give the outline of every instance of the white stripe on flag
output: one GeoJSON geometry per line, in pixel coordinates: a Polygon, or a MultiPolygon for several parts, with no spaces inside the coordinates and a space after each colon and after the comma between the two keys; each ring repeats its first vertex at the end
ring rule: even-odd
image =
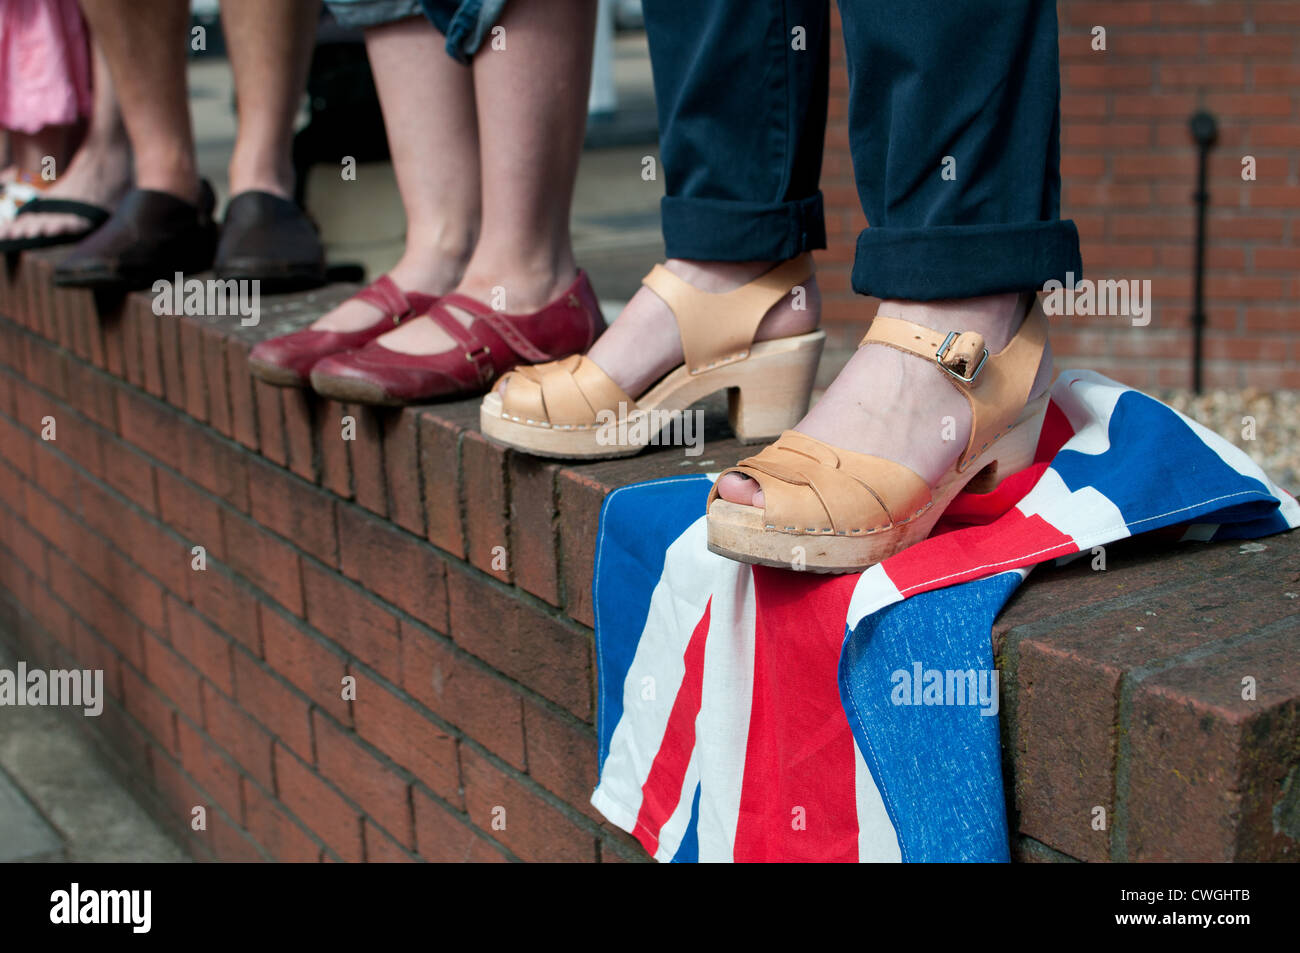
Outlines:
{"type": "Polygon", "coordinates": [[[721,559],[706,550],[706,524],[703,516],[672,543],[665,556],[665,569],[652,594],[647,618],[623,687],[623,715],[614,730],[599,786],[593,796],[593,804],[627,831],[635,824],[642,802],[642,791],[662,742],[672,708],[683,681],[685,650],[710,598],[714,568],[701,566],[702,558],[721,559]]]}
{"type": "MultiPolygon", "coordinates": [[[[696,723],[696,751],[700,767],[701,797],[698,831],[700,862],[731,862],[733,857],[743,782],[752,704],[756,631],[752,567],[709,553],[715,563],[702,573],[715,582],[708,640],[706,644],[700,713],[696,723]]],[[[701,537],[704,533],[704,519],[700,519],[701,537]]],[[[703,537],[699,548],[706,548],[703,537]]]]}
{"type": "Polygon", "coordinates": [[[854,742],[855,782],[857,809],[859,861],[868,863],[877,862],[901,863],[901,849],[878,788],[860,750],[854,742]]]}

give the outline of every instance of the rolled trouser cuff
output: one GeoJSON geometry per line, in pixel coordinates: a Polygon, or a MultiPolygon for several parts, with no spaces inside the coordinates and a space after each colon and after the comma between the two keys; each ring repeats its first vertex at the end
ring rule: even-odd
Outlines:
{"type": "Polygon", "coordinates": [[[1077,281],[1083,274],[1077,229],[1070,219],[1013,224],[944,226],[917,228],[869,227],[859,234],[851,283],[856,292],[884,299],[927,300],[952,299],[1039,289],[1049,280],[1064,281],[1069,271],[1077,281]]]}
{"type": "Polygon", "coordinates": [[[820,192],[804,199],[776,204],[763,204],[679,196],[665,196],[661,203],[662,225],[667,257],[711,261],[784,261],[810,250],[826,248],[826,237],[823,198],[820,192]]]}

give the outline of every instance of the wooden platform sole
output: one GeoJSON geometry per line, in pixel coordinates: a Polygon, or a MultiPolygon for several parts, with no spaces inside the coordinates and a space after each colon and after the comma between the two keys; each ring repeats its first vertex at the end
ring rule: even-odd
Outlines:
{"type": "Polygon", "coordinates": [[[483,398],[480,414],[481,432],[495,441],[538,456],[568,459],[599,459],[632,456],[656,441],[663,429],[680,425],[680,414],[696,402],[720,390],[728,389],[730,422],[735,435],[744,443],[768,441],[795,425],[807,411],[816,370],[825,341],[823,330],[754,344],[747,359],[692,375],[682,366],[671,372],[630,408],[608,408],[608,417],[585,426],[556,426],[506,415],[500,395],[494,390],[483,398]]]}
{"type": "Polygon", "coordinates": [[[1005,478],[1032,465],[1049,398],[1045,395],[1029,403],[1015,424],[962,473],[951,470],[933,491],[932,505],[913,520],[861,536],[786,533],[767,528],[764,509],[715,499],[708,510],[707,537],[710,551],[743,562],[783,568],[801,567],[807,571],[821,573],[859,572],[925,539],[956,495],[968,487],[979,493],[991,492],[1005,478]]]}

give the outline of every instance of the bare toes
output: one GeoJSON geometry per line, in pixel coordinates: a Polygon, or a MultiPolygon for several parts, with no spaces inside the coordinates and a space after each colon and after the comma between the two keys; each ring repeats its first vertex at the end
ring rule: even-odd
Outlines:
{"type": "Polygon", "coordinates": [[[762,507],[764,503],[764,497],[758,483],[749,477],[739,473],[729,473],[723,475],[717,483],[718,493],[721,498],[732,503],[762,507]]]}

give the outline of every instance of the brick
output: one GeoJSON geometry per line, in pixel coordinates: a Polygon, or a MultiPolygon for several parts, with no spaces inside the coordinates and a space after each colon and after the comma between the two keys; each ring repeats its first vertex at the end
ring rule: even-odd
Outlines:
{"type": "Polygon", "coordinates": [[[158,320],[157,326],[158,348],[162,381],[162,397],[168,403],[182,410],[187,408],[187,391],[182,369],[180,334],[180,322],[172,317],[168,316],[158,320]]]}
{"type": "Polygon", "coordinates": [[[397,619],[366,596],[364,592],[335,573],[321,569],[310,562],[303,565],[303,579],[308,621],[347,652],[394,682],[398,681],[400,645],[397,619]]]}
{"type": "Polygon", "coordinates": [[[594,617],[591,589],[591,575],[594,559],[600,507],[605,494],[605,487],[596,481],[573,472],[562,470],[557,478],[558,509],[562,516],[560,523],[560,563],[563,573],[564,606],[569,615],[584,625],[594,626],[594,617]]]}
{"type": "Polygon", "coordinates": [[[236,650],[234,654],[235,686],[235,699],[238,705],[265,727],[281,742],[308,761],[312,758],[312,740],[308,701],[269,673],[246,653],[236,650]]]}
{"type": "Polygon", "coordinates": [[[206,622],[203,618],[173,597],[167,598],[167,630],[174,650],[206,678],[228,695],[233,694],[234,689],[230,639],[206,622]]]}
{"type": "Polygon", "coordinates": [[[456,742],[451,735],[416,709],[409,701],[395,694],[382,684],[362,674],[357,675],[357,695],[353,708],[357,734],[407,770],[438,795],[459,805],[459,790],[460,784],[456,742]]]}
{"type": "Polygon", "coordinates": [[[335,791],[327,785],[284,747],[277,744],[275,748],[275,763],[278,799],[346,861],[359,862],[363,859],[360,815],[335,791]]]}
{"type": "Polygon", "coordinates": [[[190,587],[190,597],[194,607],[219,629],[246,647],[255,655],[260,656],[262,651],[256,598],[248,587],[230,576],[220,567],[209,563],[209,568],[194,575],[190,587]]]}
{"type": "Polygon", "coordinates": [[[528,755],[527,773],[539,784],[567,803],[576,807],[597,821],[603,820],[589,801],[599,779],[597,769],[598,757],[596,736],[592,727],[530,699],[524,701],[524,726],[528,755]]]}
{"type": "Polygon", "coordinates": [[[248,456],[235,445],[219,438],[204,428],[188,427],[185,434],[184,453],[181,464],[172,464],[190,480],[229,503],[243,513],[249,509],[247,466],[248,456]]]}
{"type": "Polygon", "coordinates": [[[118,387],[112,379],[81,363],[71,362],[68,366],[69,392],[79,412],[106,429],[116,432],[117,426],[115,413],[116,407],[115,393],[118,387]]]}
{"type": "Polygon", "coordinates": [[[345,412],[355,420],[354,439],[349,442],[349,456],[356,502],[380,516],[388,516],[387,492],[383,457],[382,428],[379,418],[380,411],[374,408],[347,403],[345,412]]]}
{"type": "Polygon", "coordinates": [[[461,478],[465,511],[467,558],[476,567],[506,582],[511,580],[509,552],[509,490],[506,460],[509,452],[500,445],[492,443],[476,433],[467,432],[461,440],[461,478]]]}
{"type": "Polygon", "coordinates": [[[292,863],[318,862],[321,858],[321,849],[308,833],[296,824],[277,802],[268,797],[247,779],[242,779],[246,817],[245,824],[258,843],[277,861],[292,863]]]}
{"type": "Polygon", "coordinates": [[[304,390],[299,388],[281,388],[281,394],[285,439],[288,457],[288,466],[297,476],[314,483],[317,478],[315,457],[312,404],[304,390]]]}
{"type": "Polygon", "coordinates": [[[254,379],[253,383],[255,408],[259,438],[260,451],[267,459],[281,466],[286,466],[288,461],[288,452],[285,440],[284,421],[279,388],[262,380],[254,379]]]}
{"type": "Polygon", "coordinates": [[[225,561],[231,568],[294,614],[301,616],[304,612],[301,561],[297,550],[271,535],[254,523],[228,509],[223,509],[221,514],[225,547],[225,561]]]}
{"type": "Polygon", "coordinates": [[[219,503],[168,469],[157,468],[154,476],[159,506],[158,511],[160,519],[191,544],[203,545],[209,557],[220,558],[223,552],[219,503]]]}
{"type": "Polygon", "coordinates": [[[1300,630],[1300,616],[1292,615],[1258,636],[1185,661],[1148,677],[1135,687],[1126,727],[1129,741],[1127,859],[1143,861],[1278,861],[1295,859],[1300,849],[1300,829],[1284,821],[1288,794],[1284,766],[1292,762],[1300,734],[1300,669],[1295,660],[1295,633],[1300,630]],[[1256,679],[1256,699],[1242,699],[1244,677],[1256,679]]]}
{"type": "Polygon", "coordinates": [[[254,460],[249,463],[248,478],[251,517],[259,523],[290,541],[299,548],[330,566],[338,565],[338,543],[336,537],[335,500],[328,494],[290,475],[280,468],[254,460]]]}
{"type": "Polygon", "coordinates": [[[246,448],[255,451],[259,449],[256,406],[253,395],[253,382],[247,362],[248,345],[244,342],[233,338],[226,342],[226,364],[228,372],[228,389],[231,412],[231,426],[233,438],[246,448]]]}
{"type": "Polygon", "coordinates": [[[122,439],[157,460],[177,467],[177,458],[185,444],[187,428],[183,418],[165,405],[126,389],[118,389],[116,393],[119,430],[122,439]]]}
{"type": "Polygon", "coordinates": [[[125,709],[145,730],[149,735],[160,743],[165,749],[173,754],[177,753],[178,749],[174,711],[157,691],[137,674],[133,668],[123,667],[123,693],[125,709]]]}
{"type": "Polygon", "coordinates": [[[319,399],[312,419],[315,430],[315,442],[320,452],[321,485],[342,498],[349,500],[352,496],[352,481],[348,445],[342,438],[342,418],[345,414],[344,405],[336,401],[319,399]]]}
{"type": "Polygon", "coordinates": [[[152,634],[146,634],[144,638],[145,673],[149,681],[177,708],[195,722],[202,722],[202,716],[198,673],[179,655],[152,634]]]}
{"type": "Polygon", "coordinates": [[[183,317],[176,321],[181,378],[185,389],[185,411],[196,420],[208,422],[208,406],[205,359],[200,324],[191,318],[183,317]]]}
{"type": "Polygon", "coordinates": [[[273,786],[272,756],[273,737],[229,699],[210,684],[205,682],[201,686],[205,730],[211,739],[226,751],[247,775],[263,786],[269,788],[273,786]]]}
{"type": "Polygon", "coordinates": [[[242,808],[239,773],[200,732],[185,719],[178,719],[181,764],[186,772],[195,779],[200,789],[206,792],[227,814],[236,819],[242,819],[242,808]]]}
{"type": "Polygon", "coordinates": [[[101,588],[61,555],[49,553],[51,588],[64,604],[75,608],[76,615],[112,645],[125,659],[138,668],[143,668],[144,658],[140,623],[126,611],[101,588]]]}
{"type": "Polygon", "coordinates": [[[301,622],[265,605],[259,605],[266,663],[337,720],[347,725],[352,725],[351,705],[343,697],[343,677],[349,673],[347,660],[301,626],[301,622]]]}
{"type": "Polygon", "coordinates": [[[486,830],[523,860],[535,862],[596,862],[596,837],[538,791],[499,768],[471,749],[463,748],[462,756],[466,806],[469,819],[474,825],[486,830]],[[504,819],[504,829],[493,828],[494,817],[504,819]]]}
{"type": "Polygon", "coordinates": [[[143,509],[151,513],[157,513],[156,492],[153,480],[153,468],[148,458],[134,451],[111,438],[106,438],[101,445],[103,464],[102,477],[105,483],[143,509]]]}
{"type": "Polygon", "coordinates": [[[591,716],[591,639],[575,626],[561,622],[548,614],[459,569],[452,569],[448,575],[451,615],[451,635],[457,644],[490,665],[585,719],[591,716]]]}
{"type": "Polygon", "coordinates": [[[160,344],[159,321],[163,319],[153,314],[151,310],[133,300],[127,306],[135,312],[137,331],[140,343],[142,386],[151,396],[161,399],[164,395],[164,385],[160,344]]]}
{"type": "Polygon", "coordinates": [[[353,506],[340,506],[338,511],[341,571],[363,587],[439,632],[447,632],[446,564],[443,558],[424,541],[399,530],[387,521],[378,519],[353,506]]]}
{"type": "Polygon", "coordinates": [[[401,682],[404,689],[432,711],[516,768],[524,768],[524,739],[522,703],[518,692],[504,679],[451,645],[448,641],[403,622],[401,633],[401,682]]]}
{"type": "Polygon", "coordinates": [[[106,694],[121,701],[122,697],[121,676],[121,665],[118,655],[109,644],[98,636],[86,625],[78,620],[73,620],[73,630],[74,656],[87,668],[104,672],[104,685],[106,694]]]}
{"type": "Polygon", "coordinates": [[[426,412],[420,416],[420,463],[426,508],[426,523],[428,538],[433,544],[451,555],[461,558],[465,557],[465,543],[457,475],[459,468],[459,428],[426,412]]]}
{"type": "Polygon", "coordinates": [[[501,849],[471,827],[460,814],[454,812],[416,787],[412,792],[415,816],[416,838],[419,854],[425,860],[438,863],[469,862],[503,862],[507,859],[501,849]]]}
{"type": "Polygon", "coordinates": [[[316,710],[313,714],[317,743],[317,761],[321,774],[361,808],[366,815],[408,848],[414,847],[414,831],[408,784],[393,767],[378,759],[361,745],[355,733],[342,729],[316,710]]]}
{"type": "Polygon", "coordinates": [[[418,413],[413,407],[385,412],[380,417],[387,497],[389,502],[389,517],[397,525],[415,534],[423,536],[425,532],[425,516],[420,473],[418,442],[419,432],[418,413]]]}
{"type": "Polygon", "coordinates": [[[391,863],[412,862],[417,859],[404,848],[378,828],[370,818],[363,816],[363,833],[365,848],[365,860],[369,863],[391,863]]]}
{"type": "Polygon", "coordinates": [[[204,371],[207,394],[207,412],[209,425],[225,436],[232,436],[231,409],[226,362],[226,337],[221,331],[205,322],[199,326],[199,345],[204,371]]]}

